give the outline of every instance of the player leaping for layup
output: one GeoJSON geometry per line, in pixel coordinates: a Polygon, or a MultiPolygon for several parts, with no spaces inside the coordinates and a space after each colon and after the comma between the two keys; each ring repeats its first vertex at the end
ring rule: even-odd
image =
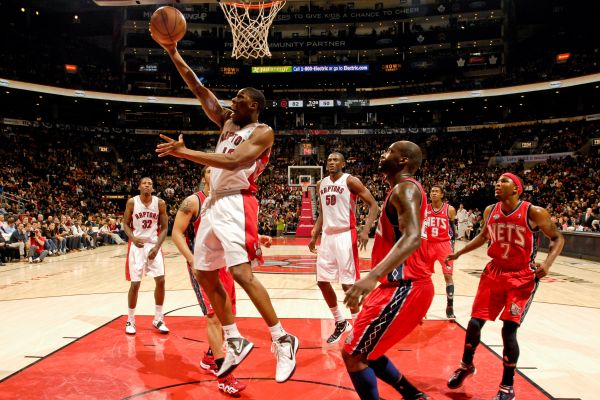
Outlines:
{"type": "Polygon", "coordinates": [[[160,157],[170,155],[211,167],[211,193],[203,207],[203,220],[197,235],[194,252],[194,267],[200,271],[198,276],[223,327],[227,348],[225,359],[217,375],[220,379],[232,372],[252,350],[253,344],[242,336],[238,330],[231,309],[231,303],[219,279],[218,270],[226,265],[237,283],[244,289],[269,327],[274,345],[274,350],[277,361],[276,382],[286,382],[296,369],[296,355],[299,345],[298,339],[284,330],[275,312],[269,295],[258,279],[253,275],[251,267],[262,260],[258,234],[258,203],[255,196],[258,178],[268,162],[274,140],[273,128],[258,122],[258,118],[266,103],[264,95],[258,89],[248,88],[240,90],[232,101],[231,109],[223,108],[214,94],[202,85],[195,74],[178,52],[175,44],[167,45],[161,44],[170,56],[181,76],[200,102],[207,116],[221,128],[221,135],[214,154],[191,150],[185,147],[182,136],[177,140],[161,135],[165,142],[156,147],[160,157]]]}

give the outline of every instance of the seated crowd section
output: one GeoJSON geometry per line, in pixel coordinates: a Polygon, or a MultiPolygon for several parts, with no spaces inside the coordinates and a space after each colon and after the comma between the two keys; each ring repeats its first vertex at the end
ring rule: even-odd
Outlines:
{"type": "MultiPolygon", "coordinates": [[[[381,205],[389,189],[377,169],[379,157],[390,144],[397,140],[411,140],[421,145],[425,160],[417,177],[428,191],[433,184],[443,184],[447,200],[457,208],[462,204],[468,210],[471,224],[467,238],[477,233],[484,207],[495,202],[493,191],[495,181],[502,172],[511,171],[523,177],[525,189],[523,198],[547,209],[560,230],[599,232],[600,206],[600,157],[597,149],[591,146],[590,139],[600,137],[600,124],[592,122],[572,122],[548,125],[535,125],[463,132],[419,133],[375,135],[277,135],[270,162],[259,180],[259,231],[271,235],[293,234],[300,216],[301,190],[287,185],[287,168],[291,165],[311,165],[324,166],[328,153],[339,151],[347,158],[346,171],[360,178],[381,205]],[[492,165],[490,158],[507,155],[556,153],[573,152],[569,156],[529,165],[523,163],[492,165]],[[308,139],[319,152],[309,157],[294,155],[294,145],[308,139]],[[532,148],[517,149],[515,142],[530,141],[532,148]]],[[[139,193],[137,188],[140,178],[148,176],[153,179],[156,194],[166,201],[171,224],[182,200],[188,195],[200,189],[200,166],[187,161],[173,158],[158,158],[154,150],[159,136],[83,131],[68,125],[55,125],[50,128],[0,125],[0,152],[2,163],[0,174],[0,261],[13,260],[40,262],[47,256],[79,251],[101,245],[122,244],[128,239],[121,228],[126,199],[139,193]]],[[[212,152],[218,139],[217,135],[190,135],[185,138],[187,147],[212,152]]],[[[357,220],[360,227],[367,214],[366,205],[358,203],[357,220]]]]}

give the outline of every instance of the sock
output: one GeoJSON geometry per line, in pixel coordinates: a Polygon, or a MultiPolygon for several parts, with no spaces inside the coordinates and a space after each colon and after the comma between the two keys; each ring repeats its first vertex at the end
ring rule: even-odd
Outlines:
{"type": "Polygon", "coordinates": [[[374,371],[370,368],[363,369],[365,370],[354,372],[348,372],[354,387],[361,400],[379,400],[379,395],[377,385],[377,379],[374,371]]]}
{"type": "Polygon", "coordinates": [[[135,308],[128,308],[128,321],[132,321],[131,322],[135,321],[135,308]]]}
{"type": "Polygon", "coordinates": [[[218,370],[220,369],[224,361],[224,358],[218,358],[220,359],[215,359],[215,362],[217,366],[218,370]]]}
{"type": "Polygon", "coordinates": [[[450,284],[446,286],[447,302],[447,306],[449,307],[453,307],[454,289],[454,284],[450,284]]]}
{"type": "Polygon", "coordinates": [[[358,314],[358,313],[353,313],[352,315],[351,313],[352,323],[353,321],[353,325],[354,327],[358,314]]]}
{"type": "Polygon", "coordinates": [[[330,308],[331,311],[333,316],[336,323],[344,321],[344,318],[341,311],[337,305],[336,307],[330,308]]]}
{"type": "Polygon", "coordinates": [[[369,362],[369,366],[374,372],[377,377],[378,378],[387,383],[399,392],[403,397],[408,398],[414,397],[420,391],[415,387],[400,373],[392,362],[385,356],[382,356],[376,360],[369,362]]]}
{"type": "Polygon", "coordinates": [[[230,338],[238,338],[242,337],[235,323],[230,325],[225,325],[222,327],[223,329],[225,341],[226,340],[230,338]]]}
{"type": "Polygon", "coordinates": [[[269,327],[270,333],[271,333],[272,341],[275,341],[284,336],[288,333],[284,330],[280,322],[277,323],[277,324],[271,327],[269,327]]]}
{"type": "Polygon", "coordinates": [[[163,305],[155,305],[155,317],[154,319],[158,321],[163,319],[163,305]]]}
{"type": "Polygon", "coordinates": [[[209,347],[206,353],[206,355],[211,356],[213,355],[212,349],[213,348],[209,347]]]}

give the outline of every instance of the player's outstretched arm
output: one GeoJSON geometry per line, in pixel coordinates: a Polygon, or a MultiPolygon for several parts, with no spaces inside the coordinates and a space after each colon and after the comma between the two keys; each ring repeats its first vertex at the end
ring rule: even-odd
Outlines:
{"type": "Polygon", "coordinates": [[[543,263],[536,269],[536,277],[541,278],[547,275],[549,269],[562,250],[564,245],[564,238],[556,226],[552,221],[550,216],[546,209],[541,207],[533,206],[529,210],[529,216],[530,224],[533,228],[538,227],[550,240],[548,255],[543,263]]]}
{"type": "Polygon", "coordinates": [[[183,59],[177,49],[177,44],[163,44],[157,41],[157,43],[163,47],[170,57],[179,73],[188,87],[200,102],[203,109],[207,116],[221,128],[224,123],[229,117],[232,111],[222,107],[213,92],[204,87],[194,72],[183,59]]]}
{"type": "Polygon", "coordinates": [[[234,151],[226,153],[209,153],[190,149],[184,146],[183,135],[179,135],[178,141],[165,135],[159,135],[165,142],[158,144],[155,150],[159,157],[163,157],[169,155],[190,160],[196,163],[226,170],[235,170],[239,168],[247,167],[257,160],[264,152],[272,147],[274,140],[274,131],[269,126],[262,126],[256,128],[250,138],[238,146],[234,151]]]}
{"type": "Polygon", "coordinates": [[[193,266],[194,260],[193,254],[186,242],[186,230],[192,220],[197,216],[197,212],[199,205],[198,197],[195,195],[190,195],[182,201],[176,214],[172,231],[172,239],[178,250],[184,257],[189,265],[193,266]]]}
{"type": "Polygon", "coordinates": [[[142,240],[135,237],[131,228],[132,219],[133,215],[134,203],[134,199],[130,198],[127,202],[126,207],[123,218],[123,229],[126,234],[131,242],[137,247],[143,247],[144,245],[142,240]]]}
{"type": "Polygon", "coordinates": [[[469,252],[474,250],[480,247],[489,241],[489,238],[487,228],[487,221],[491,212],[493,209],[494,205],[490,205],[485,209],[484,213],[482,226],[480,231],[478,235],[472,240],[465,245],[462,249],[455,253],[447,256],[445,259],[445,262],[458,259],[462,255],[469,252]]]}
{"type": "Polygon", "coordinates": [[[359,249],[365,249],[368,242],[368,235],[379,214],[380,210],[379,205],[370,192],[358,178],[351,176],[348,180],[348,185],[351,191],[363,200],[369,207],[369,211],[365,223],[358,239],[359,243],[359,249]]]}

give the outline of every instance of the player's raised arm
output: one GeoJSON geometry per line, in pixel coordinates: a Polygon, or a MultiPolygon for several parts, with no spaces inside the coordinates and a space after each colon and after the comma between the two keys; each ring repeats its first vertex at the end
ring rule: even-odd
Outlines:
{"type": "Polygon", "coordinates": [[[158,145],[156,150],[160,158],[169,155],[190,160],[191,161],[200,164],[227,170],[235,170],[249,165],[259,158],[264,152],[272,147],[274,140],[274,133],[273,129],[267,126],[262,126],[256,128],[251,137],[240,145],[231,153],[218,154],[192,150],[186,147],[183,141],[183,135],[179,136],[178,140],[172,139],[165,135],[159,135],[165,142],[158,145]]]}
{"type": "Polygon", "coordinates": [[[562,250],[564,245],[564,238],[563,236],[552,221],[549,214],[546,209],[536,206],[532,206],[529,211],[529,219],[533,222],[532,227],[538,227],[550,240],[548,254],[545,261],[536,269],[536,277],[541,278],[547,275],[549,269],[562,250]]]}
{"type": "Polygon", "coordinates": [[[166,51],[169,55],[179,73],[191,91],[200,102],[204,111],[208,117],[220,127],[222,127],[224,123],[228,118],[232,111],[222,107],[214,93],[203,85],[191,68],[183,59],[177,49],[176,43],[172,44],[163,44],[157,41],[166,51]]]}

